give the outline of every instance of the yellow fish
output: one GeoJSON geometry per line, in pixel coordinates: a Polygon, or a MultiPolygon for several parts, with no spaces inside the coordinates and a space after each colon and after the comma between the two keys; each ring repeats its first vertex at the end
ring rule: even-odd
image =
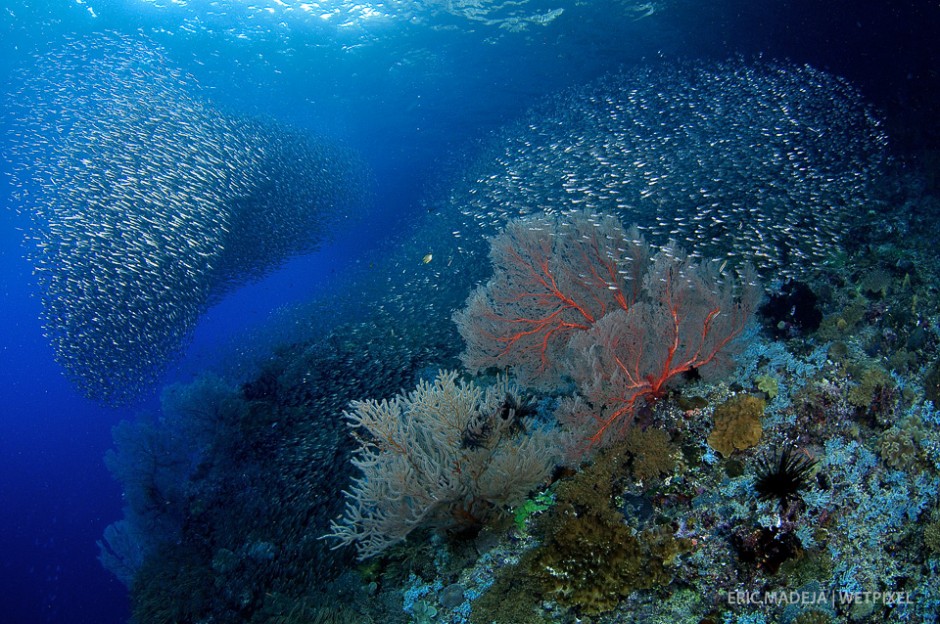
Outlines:
{"type": "Polygon", "coordinates": [[[431,262],[433,258],[433,257],[432,253],[428,253],[422,258],[422,262],[423,264],[427,264],[431,262]]]}

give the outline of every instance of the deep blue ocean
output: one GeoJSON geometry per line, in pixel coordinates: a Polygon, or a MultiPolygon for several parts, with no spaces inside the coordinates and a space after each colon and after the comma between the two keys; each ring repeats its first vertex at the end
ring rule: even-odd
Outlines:
{"type": "MultiPolygon", "coordinates": [[[[130,621],[128,589],[99,562],[97,540],[123,513],[122,487],[107,470],[103,457],[114,445],[111,429],[121,421],[159,412],[161,389],[214,370],[236,377],[275,346],[276,325],[288,309],[313,304],[310,323],[333,326],[344,321],[352,299],[368,312],[383,282],[360,294],[362,272],[378,265],[383,279],[396,279],[391,263],[408,256],[415,266],[444,266],[445,259],[422,242],[409,247],[411,232],[443,206],[487,141],[551,99],[606,75],[664,63],[785,62],[795,67],[805,64],[848,81],[881,117],[893,157],[915,172],[921,165],[937,179],[940,125],[940,6],[935,2],[826,2],[562,0],[491,2],[296,0],[84,0],[66,1],[5,0],[0,7],[0,84],[5,85],[0,138],[5,155],[23,148],[24,106],[43,108],[29,128],[35,138],[56,114],[94,47],[107,59],[109,43],[81,43],[120,40],[121,50],[157,50],[163,63],[188,76],[180,94],[198,83],[198,100],[235,119],[261,119],[300,135],[317,136],[356,156],[364,197],[324,226],[328,240],[280,254],[256,276],[233,280],[196,304],[201,311],[192,327],[183,327],[182,352],[158,361],[155,375],[111,406],[82,385],[115,364],[84,359],[71,370],[57,354],[50,332],[43,285],[35,272],[34,245],[23,236],[36,227],[13,156],[0,161],[0,397],[0,621],[9,623],[114,624],[130,621]],[[58,83],[55,62],[71,66],[58,83]]],[[[72,102],[71,133],[127,133],[108,122],[119,113],[72,102]]],[[[121,314],[119,301],[98,301],[95,314],[121,314]]],[[[57,260],[45,258],[44,270],[55,273],[57,260]]],[[[131,87],[147,93],[146,80],[131,87]]],[[[81,147],[94,150],[99,137],[81,147]]],[[[100,80],[94,72],[80,80],[100,80]]]]}

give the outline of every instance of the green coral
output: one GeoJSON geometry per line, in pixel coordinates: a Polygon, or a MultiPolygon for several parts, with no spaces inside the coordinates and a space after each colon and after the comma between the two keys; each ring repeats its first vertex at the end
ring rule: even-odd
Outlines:
{"type": "Polygon", "coordinates": [[[774,399],[779,393],[779,384],[777,379],[769,375],[760,375],[755,378],[756,386],[758,390],[766,395],[768,400],[774,399]]]}
{"type": "Polygon", "coordinates": [[[554,501],[554,495],[546,491],[538,494],[534,497],[525,501],[520,505],[514,509],[514,521],[519,531],[524,531],[529,518],[535,514],[542,512],[550,508],[554,501]]]}

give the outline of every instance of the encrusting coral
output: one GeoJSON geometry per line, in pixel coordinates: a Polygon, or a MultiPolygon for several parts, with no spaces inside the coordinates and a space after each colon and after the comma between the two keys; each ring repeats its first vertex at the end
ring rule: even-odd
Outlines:
{"type": "MultiPolygon", "coordinates": [[[[531,613],[536,597],[552,600],[582,615],[596,615],[612,610],[633,591],[669,585],[677,557],[690,548],[689,539],[675,537],[671,525],[655,525],[640,531],[629,525],[621,512],[612,505],[630,475],[629,465],[636,460],[628,440],[598,453],[592,464],[570,478],[556,484],[556,504],[538,520],[538,527],[543,536],[542,545],[524,555],[519,564],[504,571],[503,577],[512,579],[511,583],[498,580],[490,591],[504,597],[515,594],[513,587],[526,587],[525,596],[497,602],[504,604],[511,602],[515,613],[531,613]]],[[[477,614],[472,621],[511,621],[504,612],[505,608],[485,595],[473,609],[486,609],[486,615],[477,614]]]]}

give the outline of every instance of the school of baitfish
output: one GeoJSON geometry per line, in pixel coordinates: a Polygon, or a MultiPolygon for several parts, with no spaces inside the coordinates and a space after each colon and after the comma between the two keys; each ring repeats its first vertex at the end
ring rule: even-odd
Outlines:
{"type": "Polygon", "coordinates": [[[288,257],[314,249],[324,237],[333,218],[366,201],[368,182],[363,166],[348,150],[269,124],[220,113],[202,96],[194,79],[172,65],[158,47],[143,40],[112,34],[77,40],[35,59],[14,96],[14,188],[20,209],[30,214],[33,225],[28,236],[42,298],[44,327],[60,363],[85,396],[114,405],[134,398],[154,383],[165,367],[185,346],[201,313],[233,287],[263,275],[288,257]]]}
{"type": "MultiPolygon", "coordinates": [[[[202,97],[194,80],[171,64],[155,45],[111,34],[74,42],[39,58],[16,95],[17,195],[21,206],[33,215],[34,259],[43,300],[45,326],[61,364],[86,395],[112,404],[130,399],[152,385],[165,366],[185,345],[201,313],[232,287],[263,275],[289,256],[315,248],[335,215],[362,203],[368,185],[362,167],[348,151],[273,126],[220,113],[202,97]]],[[[625,223],[638,225],[655,244],[674,239],[697,255],[750,261],[771,277],[797,276],[833,254],[850,223],[875,203],[887,163],[887,140],[878,118],[856,88],[841,79],[806,66],[737,60],[723,63],[648,66],[609,76],[553,97],[495,135],[463,178],[442,201],[439,226],[454,228],[456,249],[447,254],[446,270],[456,272],[454,259],[467,252],[459,233],[473,222],[492,234],[517,215],[587,210],[617,214],[625,223]]],[[[430,276],[422,272],[386,291],[383,297],[408,299],[405,312],[415,313],[417,284],[430,276]]],[[[422,265],[438,267],[429,243],[422,265]]],[[[437,310],[433,316],[448,319],[451,310],[437,310]]]]}
{"type": "Polygon", "coordinates": [[[787,277],[808,270],[837,251],[848,224],[873,206],[886,171],[887,140],[880,121],[857,89],[841,79],[807,66],[738,60],[721,63],[648,66],[608,76],[555,97],[497,135],[481,155],[470,178],[454,191],[450,202],[491,230],[499,228],[510,218],[539,211],[558,212],[587,209],[617,214],[625,224],[636,224],[657,244],[672,239],[701,256],[750,261],[771,277],[787,277]]]}

